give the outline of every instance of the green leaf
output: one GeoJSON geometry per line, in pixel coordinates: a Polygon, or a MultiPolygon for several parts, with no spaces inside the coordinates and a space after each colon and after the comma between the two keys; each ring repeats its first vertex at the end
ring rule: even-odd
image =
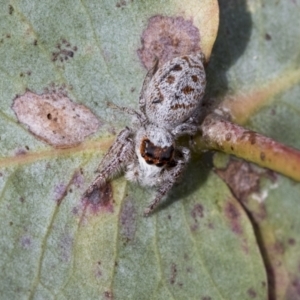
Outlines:
{"type": "MultiPolygon", "coordinates": [[[[121,177],[111,182],[103,193],[103,200],[94,203],[82,201],[82,194],[94,177],[94,172],[101,158],[113,140],[113,135],[128,123],[128,119],[107,108],[106,102],[111,101],[119,105],[136,108],[140,88],[153,56],[143,53],[142,37],[152,17],[174,17],[185,29],[198,28],[200,33],[200,47],[209,59],[218,23],[218,15],[215,1],[208,0],[183,2],[137,1],[19,1],[1,2],[0,19],[0,81],[1,171],[0,175],[1,268],[0,289],[2,298],[70,299],[267,299],[268,285],[273,294],[289,297],[296,295],[299,279],[297,204],[299,197],[299,185],[277,175],[275,183],[264,176],[261,180],[261,192],[267,191],[267,197],[262,200],[268,216],[253,231],[253,223],[234,194],[212,169],[210,155],[195,155],[181,183],[173,189],[169,197],[150,218],[142,217],[143,210],[154,195],[149,191],[128,183],[121,177]],[[20,95],[29,95],[27,89],[35,94],[67,97],[79,111],[79,121],[83,120],[82,109],[88,109],[98,121],[97,132],[93,129],[88,133],[93,135],[58,145],[22,121],[13,109],[20,95]],[[283,246],[284,252],[279,252],[282,277],[270,272],[266,276],[266,267],[272,267],[272,257],[267,256],[278,243],[283,246]],[[272,285],[273,278],[284,278],[285,282],[272,285]]],[[[296,49],[298,39],[297,22],[300,13],[295,2],[267,3],[261,8],[261,2],[253,1],[248,5],[221,1],[221,27],[208,71],[208,91],[216,100],[227,100],[239,93],[247,95],[262,89],[272,80],[295,70],[299,55],[296,49]]],[[[299,148],[297,108],[297,83],[283,85],[289,88],[270,98],[269,105],[260,110],[252,108],[245,122],[253,129],[299,148]]],[[[62,139],[65,129],[61,124],[53,129],[54,120],[71,120],[72,112],[62,115],[60,110],[42,98],[38,108],[39,129],[50,130],[62,139]]],[[[181,39],[171,40],[187,51],[194,47],[193,35],[185,40],[181,39]]],[[[92,117],[79,125],[90,129],[92,117]]],[[[29,98],[24,97],[22,115],[29,98]]],[[[250,215],[257,207],[248,205],[250,215]]],[[[252,203],[258,199],[250,195],[252,203]]]]}
{"type": "MultiPolygon", "coordinates": [[[[299,56],[299,43],[300,33],[296,25],[300,15],[299,5],[295,2],[252,1],[247,3],[231,4],[226,1],[220,1],[220,29],[213,53],[209,70],[209,94],[228,111],[234,121],[260,133],[292,147],[300,149],[300,142],[298,130],[300,123],[299,114],[300,110],[299,91],[300,87],[299,56]]],[[[257,169],[250,170],[247,163],[237,167],[232,159],[226,167],[226,181],[247,210],[254,225],[255,231],[267,270],[269,287],[269,299],[299,299],[300,295],[299,242],[299,208],[300,184],[276,174],[270,173],[257,169]],[[253,177],[257,181],[252,187],[253,177]]],[[[223,170],[225,165],[218,163],[217,167],[223,170]]],[[[286,161],[290,160],[287,154],[286,161]]]]}

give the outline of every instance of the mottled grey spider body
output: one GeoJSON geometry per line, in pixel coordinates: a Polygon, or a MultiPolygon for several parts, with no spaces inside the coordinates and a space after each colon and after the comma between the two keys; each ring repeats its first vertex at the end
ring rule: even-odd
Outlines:
{"type": "Polygon", "coordinates": [[[179,178],[190,158],[190,152],[188,148],[176,146],[176,140],[179,136],[187,134],[194,135],[198,127],[195,122],[205,90],[206,78],[203,64],[204,56],[200,53],[174,58],[157,69],[157,63],[148,73],[144,82],[139,101],[139,112],[126,108],[118,108],[134,116],[133,128],[127,127],[121,131],[98,167],[99,174],[84,194],[84,197],[89,197],[95,189],[100,188],[120,170],[124,170],[128,180],[138,183],[143,186],[157,187],[155,198],[145,210],[145,215],[151,213],[161,200],[168,192],[179,178]]]}

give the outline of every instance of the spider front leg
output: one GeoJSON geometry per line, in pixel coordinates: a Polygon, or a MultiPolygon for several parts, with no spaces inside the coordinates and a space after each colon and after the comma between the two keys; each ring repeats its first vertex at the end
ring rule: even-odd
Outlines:
{"type": "Polygon", "coordinates": [[[190,150],[187,148],[182,147],[178,149],[181,153],[183,157],[175,161],[177,162],[176,166],[170,169],[165,170],[165,173],[163,183],[158,189],[156,193],[156,195],[154,199],[151,203],[144,211],[144,216],[148,216],[155,209],[162,199],[171,189],[176,182],[180,177],[184,170],[190,158],[190,150]]]}
{"type": "Polygon", "coordinates": [[[139,124],[144,124],[145,122],[145,118],[144,114],[140,113],[133,109],[132,108],[124,107],[119,106],[111,102],[107,102],[107,106],[113,109],[118,110],[121,112],[126,113],[135,117],[137,121],[138,119],[139,124]]]}
{"type": "Polygon", "coordinates": [[[88,188],[83,195],[84,198],[88,197],[97,189],[98,189],[106,183],[106,181],[110,179],[116,174],[132,159],[134,151],[134,143],[132,139],[132,132],[130,128],[126,127],[125,129],[120,132],[115,141],[109,149],[105,156],[103,158],[96,171],[100,173],[99,174],[88,188]]]}
{"type": "Polygon", "coordinates": [[[152,78],[158,69],[159,60],[156,56],[154,60],[153,66],[148,72],[144,80],[142,88],[140,93],[139,102],[139,108],[145,115],[145,102],[146,100],[145,93],[152,78]]]}
{"type": "Polygon", "coordinates": [[[188,123],[184,123],[175,127],[171,132],[175,137],[178,137],[184,135],[195,135],[198,130],[198,127],[196,125],[188,123]]]}

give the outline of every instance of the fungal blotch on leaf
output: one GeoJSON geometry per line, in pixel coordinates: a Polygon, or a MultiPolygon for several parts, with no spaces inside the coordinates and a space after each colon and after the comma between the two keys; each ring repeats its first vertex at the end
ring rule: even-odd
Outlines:
{"type": "Polygon", "coordinates": [[[154,15],[149,18],[147,25],[141,36],[141,47],[136,51],[144,67],[149,70],[153,65],[154,58],[158,58],[160,66],[175,57],[192,54],[201,51],[204,55],[207,62],[211,54],[212,48],[217,34],[219,22],[219,9],[217,1],[206,1],[200,5],[195,1],[189,1],[189,5],[183,5],[184,9],[180,8],[177,13],[178,16],[154,15]]]}
{"type": "Polygon", "coordinates": [[[94,191],[89,196],[82,199],[82,205],[84,209],[88,209],[88,212],[92,215],[96,215],[100,212],[106,212],[113,213],[114,211],[114,205],[113,192],[112,187],[110,183],[106,183],[105,185],[94,191]]]}
{"type": "Polygon", "coordinates": [[[89,135],[96,132],[100,126],[100,122],[98,119],[89,109],[82,105],[74,103],[65,95],[57,93],[51,93],[38,95],[26,90],[26,93],[16,98],[13,103],[12,108],[18,119],[18,121],[26,126],[30,132],[47,143],[58,148],[65,148],[73,146],[82,142],[89,135]]]}
{"type": "Polygon", "coordinates": [[[142,47],[137,51],[140,59],[144,66],[149,70],[153,65],[153,61],[156,56],[159,60],[159,65],[161,65],[175,57],[200,51],[200,36],[198,28],[194,26],[191,20],[186,20],[182,17],[170,17],[158,15],[150,18],[147,27],[144,31],[141,38],[142,42],[142,47]]]}

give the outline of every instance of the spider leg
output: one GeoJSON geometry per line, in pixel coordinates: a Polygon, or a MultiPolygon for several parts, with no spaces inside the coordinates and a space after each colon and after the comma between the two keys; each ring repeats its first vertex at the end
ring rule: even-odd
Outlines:
{"type": "Polygon", "coordinates": [[[139,102],[139,108],[144,114],[145,112],[145,103],[146,99],[145,96],[145,92],[153,76],[156,72],[158,69],[159,60],[158,57],[155,57],[154,61],[153,66],[148,72],[144,80],[142,88],[140,93],[139,102]]]}
{"type": "Polygon", "coordinates": [[[175,127],[171,132],[175,137],[178,137],[184,135],[195,135],[198,130],[198,126],[197,126],[193,124],[188,123],[184,123],[175,127]]]}
{"type": "Polygon", "coordinates": [[[131,159],[134,152],[134,144],[131,138],[132,132],[130,128],[127,127],[121,131],[117,137],[115,141],[109,149],[105,156],[103,158],[97,169],[99,173],[95,179],[92,183],[87,189],[83,195],[84,198],[89,196],[93,193],[95,189],[98,189],[105,184],[107,180],[111,178],[121,170],[127,162],[131,159]]]}
{"type": "Polygon", "coordinates": [[[190,150],[187,148],[182,147],[178,149],[182,154],[183,158],[176,161],[177,165],[169,170],[166,170],[166,177],[162,184],[158,189],[156,193],[156,195],[154,199],[150,204],[144,211],[144,216],[148,216],[155,209],[162,199],[170,190],[178,179],[179,179],[185,168],[190,158],[190,150]]]}
{"type": "Polygon", "coordinates": [[[108,107],[113,109],[118,110],[123,113],[126,113],[133,116],[142,124],[145,122],[145,118],[142,114],[131,108],[126,107],[122,107],[117,105],[113,103],[108,101],[107,104],[108,107]]]}

